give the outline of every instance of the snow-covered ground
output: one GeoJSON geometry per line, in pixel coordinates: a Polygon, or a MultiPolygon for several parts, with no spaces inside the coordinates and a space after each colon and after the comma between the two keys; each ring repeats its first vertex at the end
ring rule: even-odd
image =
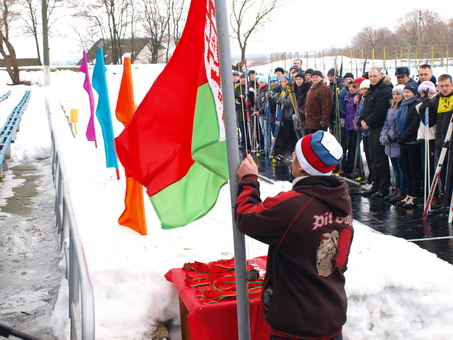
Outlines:
{"type": "MultiPolygon", "coordinates": [[[[159,321],[173,320],[172,339],[180,339],[178,296],[173,285],[165,280],[164,275],[168,270],[193,261],[210,261],[233,257],[233,248],[229,186],[222,188],[217,204],[209,214],[185,227],[172,230],[162,230],[150,202],[145,200],[149,236],[141,236],[130,229],[119,225],[117,221],[124,208],[125,180],[121,169],[121,180],[116,180],[115,170],[106,168],[100,126],[96,126],[98,148],[86,141],[85,132],[89,111],[88,96],[82,88],[83,74],[67,71],[58,71],[51,74],[51,88],[31,86],[32,96],[40,98],[47,96],[58,145],[65,151],[63,157],[70,180],[70,192],[95,294],[96,320],[96,339],[144,339],[159,321]],[[79,108],[78,134],[74,136],[68,123],[69,110],[79,108]]],[[[348,266],[346,287],[349,299],[348,320],[344,328],[344,339],[450,339],[453,332],[451,320],[453,316],[453,266],[439,259],[434,255],[405,240],[379,234],[358,222],[354,222],[355,233],[348,266]]],[[[38,158],[49,155],[50,145],[49,130],[45,127],[46,117],[42,100],[31,101],[12,149],[13,161],[38,158]]],[[[50,322],[58,339],[69,339],[67,312],[68,295],[66,279],[61,278],[60,293],[50,322]]],[[[133,75],[136,102],[139,103],[163,66],[159,65],[134,66],[133,75]]],[[[122,70],[120,66],[109,67],[107,76],[113,113],[115,107],[122,70]]],[[[246,242],[248,259],[266,254],[267,246],[248,238],[246,242]]],[[[262,196],[266,197],[291,188],[289,182],[278,182],[273,185],[262,183],[262,196]]],[[[40,83],[42,74],[29,72],[23,76],[34,83],[40,83]]],[[[0,73],[0,96],[6,91],[1,85],[8,82],[6,74],[0,73]]],[[[123,125],[113,118],[115,135],[120,133],[123,125]]],[[[12,92],[23,92],[26,87],[13,87],[12,92]]],[[[49,176],[48,170],[43,169],[42,175],[49,176]]]]}

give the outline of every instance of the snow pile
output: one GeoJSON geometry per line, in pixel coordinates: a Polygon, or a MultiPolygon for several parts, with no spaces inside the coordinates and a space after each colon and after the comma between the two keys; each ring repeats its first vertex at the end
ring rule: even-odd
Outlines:
{"type": "MultiPolygon", "coordinates": [[[[225,186],[222,190],[217,204],[209,214],[186,227],[163,231],[150,203],[145,200],[149,236],[141,236],[128,228],[119,226],[117,221],[124,208],[125,180],[121,171],[121,180],[117,181],[114,169],[106,169],[100,127],[96,126],[98,137],[98,149],[84,137],[89,107],[87,95],[82,88],[83,75],[68,71],[52,73],[50,89],[32,87],[32,96],[42,98],[29,103],[40,107],[35,116],[24,114],[24,123],[14,146],[13,156],[18,160],[24,157],[47,157],[51,152],[43,99],[47,91],[54,129],[70,181],[71,196],[95,293],[96,339],[141,339],[160,321],[173,320],[172,339],[180,339],[178,297],[173,285],[164,279],[164,273],[189,261],[208,261],[233,257],[233,247],[229,187],[225,186]],[[65,113],[71,108],[79,108],[78,133],[74,138],[65,113]]],[[[344,329],[344,339],[450,339],[453,329],[450,318],[453,314],[453,267],[430,253],[404,240],[379,234],[355,221],[355,233],[347,274],[347,291],[349,299],[348,321],[344,329]]],[[[68,338],[67,301],[67,284],[64,278],[52,321],[57,338],[68,338]]],[[[137,103],[143,98],[162,66],[134,66],[134,85],[137,103]]],[[[109,67],[107,76],[113,113],[121,75],[119,67],[109,67]]],[[[262,183],[263,198],[291,188],[289,182],[278,182],[273,185],[262,183]]],[[[248,259],[266,254],[267,246],[247,238],[248,259]]],[[[116,136],[123,127],[115,123],[116,136]]],[[[23,92],[23,87],[16,87],[13,92],[23,92]]]]}

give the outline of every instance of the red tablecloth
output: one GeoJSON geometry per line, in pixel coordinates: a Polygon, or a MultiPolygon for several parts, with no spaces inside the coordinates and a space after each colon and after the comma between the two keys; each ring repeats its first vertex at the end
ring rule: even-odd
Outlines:
{"type": "MultiPolygon", "coordinates": [[[[237,312],[237,306],[236,301],[226,301],[209,304],[202,304],[195,298],[195,289],[186,286],[184,281],[185,277],[185,272],[181,269],[171,269],[165,276],[166,279],[174,284],[178,292],[180,297],[188,311],[188,322],[190,330],[190,336],[191,340],[233,340],[238,339],[237,312]]],[[[260,299],[249,299],[250,324],[251,340],[269,340],[269,325],[265,322],[260,304],[260,299]]],[[[250,260],[251,263],[255,263],[262,269],[266,269],[266,257],[264,256],[250,260]]]]}

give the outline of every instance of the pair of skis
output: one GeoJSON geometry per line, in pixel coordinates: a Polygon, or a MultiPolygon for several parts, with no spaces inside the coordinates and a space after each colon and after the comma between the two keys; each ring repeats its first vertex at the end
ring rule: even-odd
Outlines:
{"type": "Polygon", "coordinates": [[[297,139],[301,139],[304,135],[302,121],[300,116],[300,112],[296,96],[295,95],[291,86],[289,86],[288,89],[289,94],[290,98],[293,108],[294,113],[297,117],[298,118],[293,118],[294,129],[296,134],[297,139]]]}
{"type": "Polygon", "coordinates": [[[279,104],[277,104],[277,114],[275,123],[274,134],[274,141],[271,147],[270,156],[275,158],[275,146],[276,146],[278,142],[278,138],[281,128],[280,123],[281,125],[282,119],[283,105],[279,104]]]}

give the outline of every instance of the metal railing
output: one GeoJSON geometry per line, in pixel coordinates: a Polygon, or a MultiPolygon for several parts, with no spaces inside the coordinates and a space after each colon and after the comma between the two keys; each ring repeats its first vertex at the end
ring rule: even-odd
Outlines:
{"type": "Polygon", "coordinates": [[[69,184],[61,151],[56,140],[52,124],[52,118],[49,109],[47,97],[46,99],[46,109],[49,120],[51,135],[52,157],[52,173],[56,191],[55,196],[55,204],[56,224],[58,231],[61,235],[60,247],[64,249],[66,264],[66,277],[68,281],[69,289],[69,315],[71,322],[71,339],[95,340],[95,315],[94,294],[92,285],[90,280],[89,273],[82,242],[79,235],[70,195],[69,184]]]}

